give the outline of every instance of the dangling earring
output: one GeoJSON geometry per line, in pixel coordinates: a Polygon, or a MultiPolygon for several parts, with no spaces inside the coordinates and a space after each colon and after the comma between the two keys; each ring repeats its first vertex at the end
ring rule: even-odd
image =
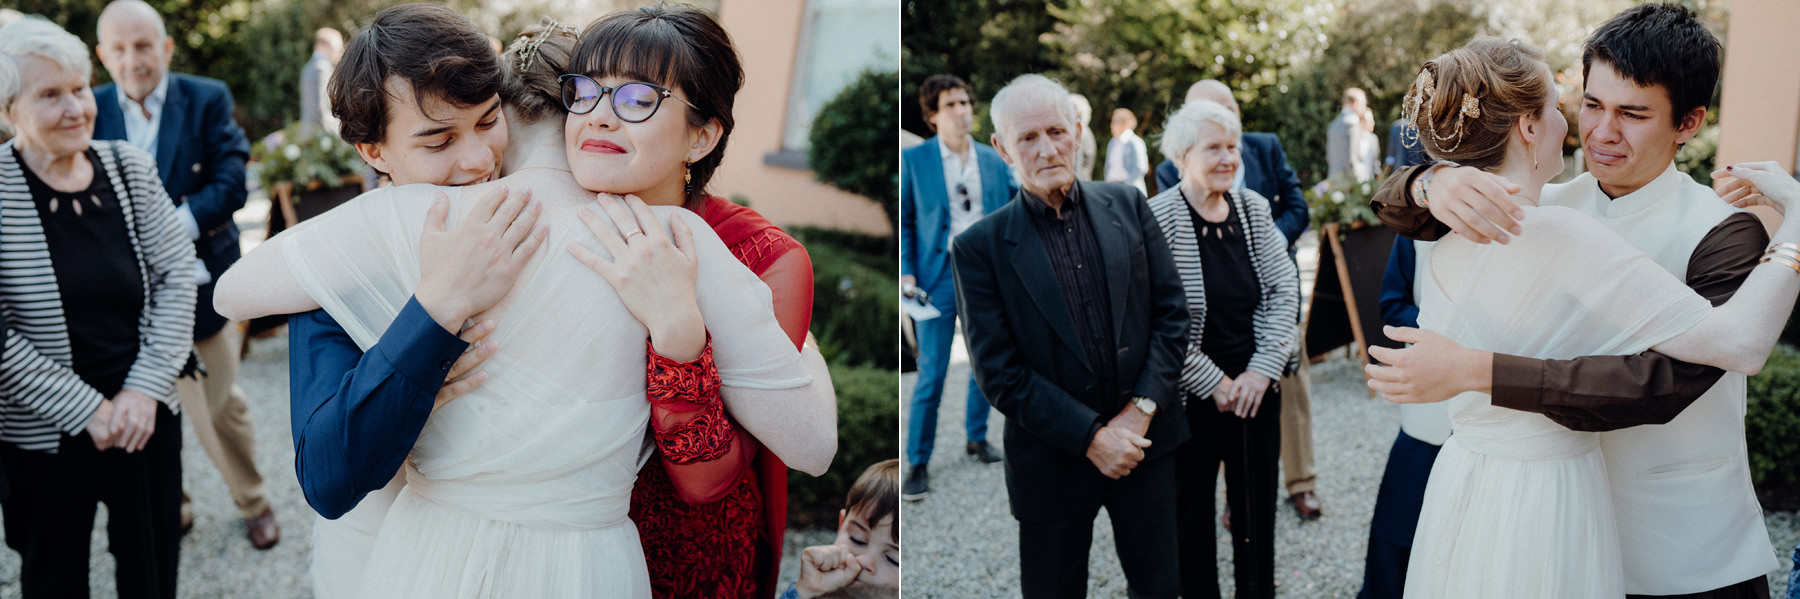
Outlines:
{"type": "Polygon", "coordinates": [[[684,194],[691,196],[693,192],[692,177],[691,172],[692,162],[684,162],[684,194]]]}
{"type": "Polygon", "coordinates": [[[1539,159],[1536,154],[1535,149],[1535,143],[1533,143],[1528,145],[1528,151],[1532,155],[1533,159],[1533,169],[1534,171],[1538,170],[1539,166],[1539,159]]]}

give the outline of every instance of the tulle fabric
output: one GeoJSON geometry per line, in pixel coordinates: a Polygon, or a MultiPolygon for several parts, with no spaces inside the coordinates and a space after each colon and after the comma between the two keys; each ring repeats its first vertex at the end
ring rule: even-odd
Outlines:
{"type": "MultiPolygon", "coordinates": [[[[1448,400],[1452,431],[1432,469],[1407,571],[1406,598],[1591,598],[1624,596],[1618,538],[1603,458],[1595,434],[1568,430],[1539,414],[1494,407],[1488,394],[1466,393],[1448,400]]],[[[1525,233],[1510,245],[1479,245],[1455,235],[1438,242],[1430,256],[1430,280],[1418,285],[1421,327],[1442,333],[1466,347],[1546,359],[1635,354],[1692,328],[1708,315],[1710,304],[1596,221],[1570,208],[1526,208],[1525,233]]]]}
{"type": "MultiPolygon", "coordinates": [[[[579,205],[547,203],[543,221],[551,234],[503,307],[477,318],[493,318],[498,325],[492,336],[501,349],[482,366],[489,378],[482,386],[433,412],[404,467],[405,485],[383,519],[365,564],[339,562],[328,568],[348,573],[362,570],[358,596],[367,598],[650,597],[642,549],[627,513],[635,475],[649,455],[644,346],[646,331],[606,283],[562,248],[573,241],[607,254],[572,214],[579,205]]],[[[441,190],[452,198],[451,228],[466,209],[458,189],[410,185],[362,196],[294,233],[284,254],[299,283],[367,350],[406,303],[419,279],[418,242],[430,201],[441,190]]],[[[728,387],[785,390],[812,382],[772,314],[769,290],[736,260],[698,216],[676,208],[654,208],[665,229],[670,218],[685,218],[695,237],[699,266],[698,302],[710,331],[721,380],[728,387]]]]}

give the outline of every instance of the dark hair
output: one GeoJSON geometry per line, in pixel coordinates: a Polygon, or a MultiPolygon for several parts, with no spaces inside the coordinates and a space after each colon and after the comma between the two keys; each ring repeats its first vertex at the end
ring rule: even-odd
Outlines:
{"type": "Polygon", "coordinates": [[[733,114],[735,95],[745,81],[741,62],[729,35],[709,14],[689,5],[666,6],[661,4],[629,11],[614,12],[595,21],[582,31],[568,70],[598,79],[615,76],[653,83],[681,91],[698,110],[688,111],[690,127],[703,127],[712,119],[721,124],[721,136],[712,151],[688,167],[692,180],[684,207],[697,211],[706,200],[705,188],[722,161],[726,145],[735,122],[733,114]]]}
{"type": "Polygon", "coordinates": [[[932,120],[939,108],[938,104],[942,93],[956,89],[963,89],[972,99],[974,95],[972,87],[964,80],[954,75],[946,74],[938,74],[927,78],[921,85],[920,90],[919,102],[927,125],[935,131],[936,124],[932,120]]]}
{"type": "Polygon", "coordinates": [[[399,77],[411,85],[414,105],[422,105],[425,98],[435,97],[458,107],[476,106],[498,95],[502,76],[498,60],[486,36],[465,17],[440,4],[418,3],[393,6],[378,13],[370,24],[351,40],[328,86],[333,114],[341,120],[340,136],[349,143],[382,143],[391,117],[390,94],[385,86],[389,77],[399,77]]]}
{"type": "Polygon", "coordinates": [[[1483,36],[1424,64],[1404,98],[1404,113],[1428,155],[1436,159],[1451,160],[1472,168],[1494,168],[1503,162],[1512,125],[1522,118],[1536,118],[1555,89],[1540,51],[1526,43],[1483,36]]]}
{"type": "Polygon", "coordinates": [[[1683,6],[1671,4],[1645,4],[1621,12],[1602,24],[1584,43],[1582,59],[1584,80],[1595,61],[1604,62],[1624,77],[1642,87],[1661,86],[1668,95],[1673,107],[1672,120],[1678,128],[1692,110],[1709,104],[1720,77],[1720,41],[1701,24],[1693,11],[1683,6]]]}
{"type": "MultiPolygon", "coordinates": [[[[871,465],[859,476],[850,489],[845,507],[846,511],[864,517],[872,528],[888,517],[897,515],[899,488],[899,468],[897,459],[887,459],[871,465]]],[[[900,524],[896,517],[891,526],[896,543],[900,538],[900,524]]]]}
{"type": "Polygon", "coordinates": [[[501,57],[504,74],[500,90],[501,98],[525,124],[540,122],[549,117],[567,115],[561,103],[559,76],[564,73],[577,40],[578,32],[572,27],[545,16],[539,24],[521,33],[501,57]]]}

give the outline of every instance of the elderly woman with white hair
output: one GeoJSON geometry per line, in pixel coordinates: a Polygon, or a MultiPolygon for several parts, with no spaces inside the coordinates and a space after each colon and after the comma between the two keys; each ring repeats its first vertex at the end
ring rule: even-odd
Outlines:
{"type": "Polygon", "coordinates": [[[1295,266],[1286,256],[1286,241],[1272,219],[1268,201],[1251,189],[1232,189],[1240,163],[1241,125],[1233,112],[1216,102],[1201,100],[1185,104],[1167,123],[1160,141],[1161,152],[1172,158],[1182,173],[1180,184],[1148,200],[1151,210],[1166,237],[1188,299],[1188,341],[1179,383],[1185,398],[1193,440],[1177,449],[1178,492],[1177,515],[1183,598],[1219,597],[1215,566],[1214,504],[1218,465],[1224,462],[1238,598],[1273,598],[1274,521],[1278,482],[1276,467],[1280,444],[1280,381],[1294,343],[1299,291],[1295,266]]]}
{"type": "Polygon", "coordinates": [[[115,556],[118,596],[174,598],[178,563],[181,437],[173,382],[190,362],[195,293],[191,266],[195,254],[148,155],[124,142],[93,142],[96,103],[90,87],[90,51],[79,39],[47,21],[29,17],[0,28],[0,120],[17,135],[0,149],[0,314],[4,314],[4,354],[0,356],[0,461],[15,483],[3,505],[6,543],[21,554],[23,597],[85,597],[96,504],[107,504],[110,552],[115,556]]]}

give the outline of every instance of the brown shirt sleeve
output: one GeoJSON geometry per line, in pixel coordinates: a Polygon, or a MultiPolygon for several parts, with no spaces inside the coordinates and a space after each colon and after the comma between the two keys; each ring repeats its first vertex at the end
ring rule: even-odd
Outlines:
{"type": "Polygon", "coordinates": [[[1438,221],[1431,215],[1428,209],[1414,205],[1409,195],[1411,185],[1416,177],[1428,168],[1430,164],[1398,168],[1381,185],[1371,197],[1371,207],[1383,224],[1403,237],[1423,241],[1435,241],[1452,230],[1438,221]]]}
{"type": "MultiPolygon", "coordinates": [[[[1541,360],[1495,353],[1492,376],[1492,404],[1542,414],[1568,428],[1580,431],[1608,431],[1644,424],[1664,424],[1673,419],[1717,382],[1725,371],[1714,367],[1684,362],[1653,351],[1630,356],[1591,356],[1565,360],[1541,360]]],[[[1686,283],[1717,306],[1726,302],[1746,279],[1769,241],[1761,222],[1748,212],[1727,217],[1701,240],[1690,259],[1686,283]]]]}

